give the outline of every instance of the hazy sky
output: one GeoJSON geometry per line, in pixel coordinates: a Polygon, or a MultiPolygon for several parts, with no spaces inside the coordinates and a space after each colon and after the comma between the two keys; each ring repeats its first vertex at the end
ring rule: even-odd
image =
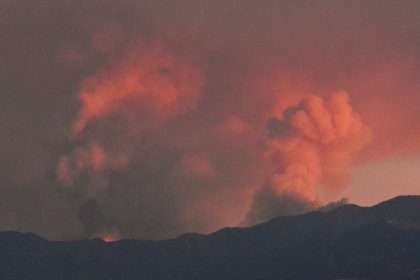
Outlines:
{"type": "Polygon", "coordinates": [[[420,1],[225,1],[43,0],[36,1],[0,0],[0,230],[33,231],[51,239],[75,239],[95,236],[114,235],[120,238],[168,238],[187,231],[210,232],[222,227],[253,224],[278,215],[300,213],[346,197],[352,202],[369,205],[399,194],[420,193],[420,84],[420,1]]]}
{"type": "Polygon", "coordinates": [[[409,157],[393,157],[389,159],[373,162],[366,165],[355,167],[351,172],[352,180],[343,195],[348,198],[351,202],[361,205],[370,205],[378,203],[384,200],[392,198],[398,195],[420,195],[420,180],[419,176],[420,164],[420,155],[409,157]]]}

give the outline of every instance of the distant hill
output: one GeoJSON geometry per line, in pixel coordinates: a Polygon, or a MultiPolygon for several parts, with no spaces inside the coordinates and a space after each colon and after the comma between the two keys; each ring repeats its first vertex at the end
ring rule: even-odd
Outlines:
{"type": "Polygon", "coordinates": [[[372,207],[361,207],[354,205],[345,205],[328,212],[313,212],[297,216],[279,217],[253,227],[245,228],[226,228],[209,235],[187,234],[171,240],[153,241],[124,240],[108,243],[98,239],[70,242],[50,242],[35,235],[12,232],[0,232],[0,279],[54,279],[67,280],[90,279],[97,280],[136,279],[205,280],[209,279],[228,280],[329,279],[420,279],[420,196],[400,196],[372,207]]]}

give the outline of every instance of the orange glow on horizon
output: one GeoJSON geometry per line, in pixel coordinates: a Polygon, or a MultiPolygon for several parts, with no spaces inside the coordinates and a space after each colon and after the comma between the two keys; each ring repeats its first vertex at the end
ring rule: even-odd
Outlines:
{"type": "Polygon", "coordinates": [[[118,241],[120,238],[115,234],[105,234],[101,235],[98,235],[93,238],[99,238],[103,240],[104,242],[108,243],[118,241]]]}

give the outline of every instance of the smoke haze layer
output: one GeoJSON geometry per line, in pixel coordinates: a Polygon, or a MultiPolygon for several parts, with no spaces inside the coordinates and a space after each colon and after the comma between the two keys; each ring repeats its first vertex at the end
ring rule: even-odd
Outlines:
{"type": "Polygon", "coordinates": [[[0,3],[1,52],[0,119],[1,136],[0,183],[0,230],[34,231],[48,238],[65,239],[111,235],[123,238],[167,238],[189,231],[209,232],[224,226],[255,223],[279,215],[301,213],[339,199],[349,180],[349,168],[398,155],[402,157],[420,153],[420,94],[420,22],[416,12],[420,7],[416,1],[264,1],[117,1],[4,1],[0,3]]]}

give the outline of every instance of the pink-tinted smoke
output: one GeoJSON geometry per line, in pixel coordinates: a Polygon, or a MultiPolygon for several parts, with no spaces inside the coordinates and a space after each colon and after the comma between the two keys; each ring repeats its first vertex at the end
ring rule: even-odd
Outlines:
{"type": "Polygon", "coordinates": [[[252,222],[262,221],[275,215],[277,203],[282,204],[286,198],[304,206],[296,206],[301,211],[321,206],[341,193],[348,180],[348,169],[355,155],[359,151],[371,141],[371,131],[354,111],[349,103],[349,95],[344,91],[338,91],[325,98],[313,95],[305,96],[298,106],[291,106],[284,111],[282,119],[271,119],[267,124],[267,136],[262,140],[265,148],[265,155],[275,163],[276,170],[261,192],[266,194],[270,197],[258,196],[249,215],[252,222]],[[273,208],[271,214],[268,206],[273,208]]]}

